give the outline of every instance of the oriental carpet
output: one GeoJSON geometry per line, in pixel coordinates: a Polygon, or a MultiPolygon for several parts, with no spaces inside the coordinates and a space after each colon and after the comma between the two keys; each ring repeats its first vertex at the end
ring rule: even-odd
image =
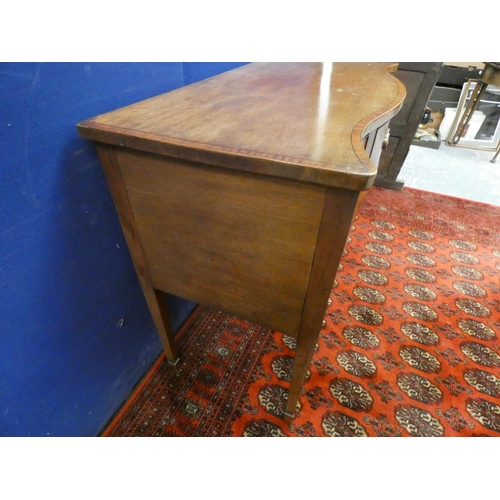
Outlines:
{"type": "Polygon", "coordinates": [[[295,339],[199,305],[177,335],[182,356],[177,369],[169,368],[162,355],[124,406],[103,432],[104,436],[477,436],[500,436],[500,207],[405,188],[401,191],[374,188],[368,193],[352,226],[331,295],[319,338],[292,424],[287,424],[281,419],[285,408],[295,339]]]}

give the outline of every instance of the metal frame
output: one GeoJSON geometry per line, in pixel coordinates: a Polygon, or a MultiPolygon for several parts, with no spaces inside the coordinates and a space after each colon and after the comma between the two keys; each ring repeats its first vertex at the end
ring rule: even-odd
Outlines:
{"type": "Polygon", "coordinates": [[[477,79],[469,79],[463,88],[457,108],[457,112],[449,132],[446,142],[447,145],[452,146],[481,150],[497,152],[500,146],[500,119],[497,124],[494,136],[491,141],[486,141],[478,139],[465,139],[462,135],[463,131],[470,121],[474,113],[485,95],[487,84],[477,79]],[[472,95],[468,95],[472,89],[472,95]],[[485,142],[491,142],[487,146],[485,142]],[[469,100],[468,104],[465,103],[469,100]]]}

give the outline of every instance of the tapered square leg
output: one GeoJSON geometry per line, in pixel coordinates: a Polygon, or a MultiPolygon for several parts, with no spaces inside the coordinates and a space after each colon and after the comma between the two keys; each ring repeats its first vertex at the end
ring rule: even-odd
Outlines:
{"type": "Polygon", "coordinates": [[[355,211],[359,192],[334,188],[330,188],[326,191],[321,222],[302,315],[298,333],[288,399],[284,420],[288,423],[293,419],[299,395],[317,343],[328,301],[355,211]]]}
{"type": "Polygon", "coordinates": [[[136,227],[117,158],[113,147],[98,143],[97,148],[100,158],[119,217],[120,221],[142,290],[163,346],[168,362],[173,365],[177,363],[179,356],[174,340],[165,295],[153,287],[146,260],[136,227]]]}

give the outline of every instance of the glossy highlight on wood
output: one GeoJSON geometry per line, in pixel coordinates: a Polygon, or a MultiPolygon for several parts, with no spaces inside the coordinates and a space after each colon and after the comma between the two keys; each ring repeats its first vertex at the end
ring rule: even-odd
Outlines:
{"type": "Polygon", "coordinates": [[[338,187],[364,189],[371,187],[377,170],[364,150],[363,139],[397,113],[405,94],[403,85],[389,73],[396,67],[382,63],[259,63],[249,65],[83,122],[77,126],[81,136],[92,140],[203,163],[338,187]]]}
{"type": "Polygon", "coordinates": [[[285,418],[293,418],[295,405],[315,346],[330,291],[361,192],[372,186],[390,119],[400,110],[405,94],[402,84],[389,74],[396,67],[383,63],[350,64],[342,63],[256,63],[85,121],[78,125],[80,135],[96,143],[144,293],[170,363],[177,363],[177,354],[161,295],[167,293],[216,308],[298,339],[285,418]]]}

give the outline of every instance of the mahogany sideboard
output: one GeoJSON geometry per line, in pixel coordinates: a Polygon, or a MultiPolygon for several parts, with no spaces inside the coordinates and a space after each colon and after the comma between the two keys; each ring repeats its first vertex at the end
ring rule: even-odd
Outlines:
{"type": "Polygon", "coordinates": [[[299,395],[318,337],[337,270],[360,195],[373,186],[390,119],[401,109],[406,89],[392,74],[398,66],[385,63],[253,63],[214,77],[81,122],[76,126],[81,137],[95,142],[142,289],[169,362],[175,365],[179,356],[173,337],[164,292],[215,308],[297,339],[285,418],[288,423],[293,417],[299,395]]]}

